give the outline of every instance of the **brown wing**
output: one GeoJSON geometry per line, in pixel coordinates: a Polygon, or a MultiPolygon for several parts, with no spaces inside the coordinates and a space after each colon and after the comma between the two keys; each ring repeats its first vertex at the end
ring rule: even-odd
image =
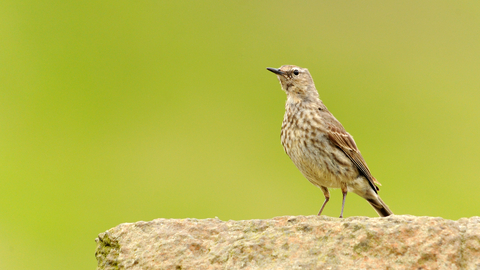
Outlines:
{"type": "Polygon", "coordinates": [[[329,113],[331,117],[326,117],[325,122],[327,126],[327,130],[329,138],[336,146],[344,152],[351,161],[355,164],[358,169],[368,180],[370,185],[374,190],[375,192],[380,189],[375,184],[381,185],[373,176],[370,171],[365,161],[357,147],[353,138],[343,127],[338,120],[334,118],[334,116],[329,113]]]}

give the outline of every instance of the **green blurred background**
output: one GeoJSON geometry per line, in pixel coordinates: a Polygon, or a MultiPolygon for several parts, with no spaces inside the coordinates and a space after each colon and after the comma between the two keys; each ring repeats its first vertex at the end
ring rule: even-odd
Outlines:
{"type": "MultiPolygon", "coordinates": [[[[362,1],[103,1],[7,1],[0,2],[0,269],[95,269],[95,239],[98,234],[121,223],[166,218],[268,219],[276,216],[316,214],[324,199],[321,191],[305,180],[283,151],[279,136],[286,98],[275,76],[264,68],[292,64],[309,68],[323,101],[354,137],[373,173],[382,184],[381,196],[396,214],[439,216],[450,219],[479,215],[480,111],[480,3],[476,1],[362,1]]],[[[347,197],[345,216],[377,216],[369,204],[353,193],[347,197]]],[[[324,213],[336,217],[340,212],[341,192],[335,189],[324,213]]]]}

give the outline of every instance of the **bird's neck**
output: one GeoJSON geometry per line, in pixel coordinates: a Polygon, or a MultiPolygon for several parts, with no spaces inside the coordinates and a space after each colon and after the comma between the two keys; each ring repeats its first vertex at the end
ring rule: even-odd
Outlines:
{"type": "Polygon", "coordinates": [[[289,94],[287,97],[286,106],[289,107],[313,107],[324,106],[322,102],[318,97],[319,96],[302,95],[294,94],[289,94]]]}

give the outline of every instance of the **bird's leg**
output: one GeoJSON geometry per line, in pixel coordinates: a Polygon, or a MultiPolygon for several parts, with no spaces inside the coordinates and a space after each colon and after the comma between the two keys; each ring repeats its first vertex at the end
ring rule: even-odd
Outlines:
{"type": "Polygon", "coordinates": [[[343,214],[345,202],[346,197],[347,193],[347,191],[346,186],[344,189],[342,186],[342,192],[343,196],[342,205],[341,211],[340,218],[343,218],[343,214]]]}
{"type": "Polygon", "coordinates": [[[325,187],[321,186],[321,188],[324,194],[325,198],[325,200],[318,214],[318,216],[320,216],[326,204],[329,200],[330,197],[328,189],[325,187]]]}

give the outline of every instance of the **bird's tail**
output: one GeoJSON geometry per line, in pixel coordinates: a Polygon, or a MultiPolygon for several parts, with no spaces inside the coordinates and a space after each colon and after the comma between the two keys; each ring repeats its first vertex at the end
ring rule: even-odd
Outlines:
{"type": "Polygon", "coordinates": [[[388,216],[393,214],[393,213],[385,203],[383,202],[378,194],[374,194],[377,196],[373,197],[367,198],[366,199],[371,205],[378,214],[379,216],[384,217],[388,216]]]}

